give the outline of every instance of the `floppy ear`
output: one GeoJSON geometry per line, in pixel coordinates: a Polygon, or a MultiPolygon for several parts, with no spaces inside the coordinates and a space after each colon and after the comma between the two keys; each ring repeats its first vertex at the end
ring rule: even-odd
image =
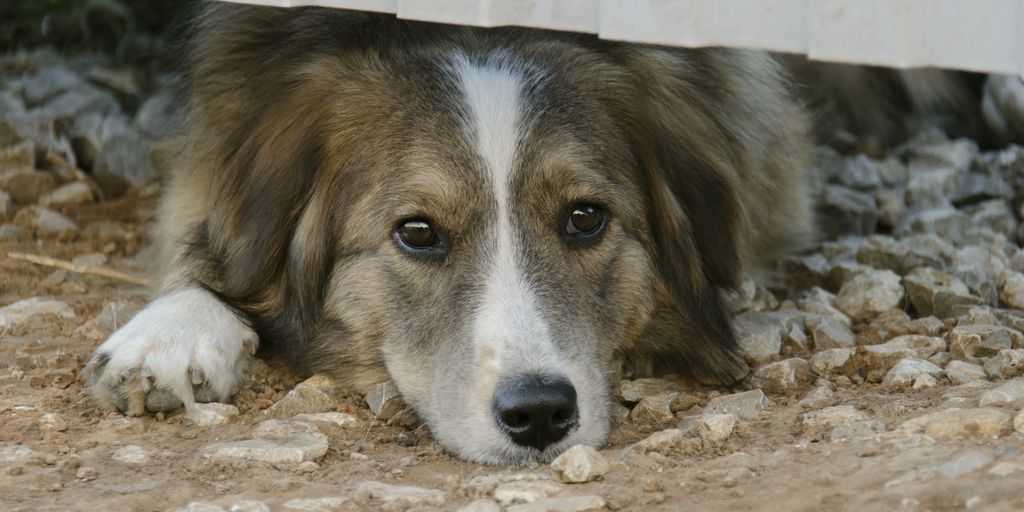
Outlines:
{"type": "Polygon", "coordinates": [[[651,232],[650,251],[658,272],[659,306],[643,338],[637,342],[635,358],[651,369],[691,376],[705,382],[732,383],[748,373],[731,327],[731,316],[721,292],[735,286],[742,268],[738,240],[743,215],[735,181],[737,159],[728,152],[738,149],[736,134],[729,130],[715,109],[712,66],[688,67],[686,62],[667,52],[652,50],[637,52],[624,61],[634,77],[634,95],[626,106],[627,126],[649,201],[648,220],[651,232]],[[707,84],[694,83],[702,78],[707,84]]]}

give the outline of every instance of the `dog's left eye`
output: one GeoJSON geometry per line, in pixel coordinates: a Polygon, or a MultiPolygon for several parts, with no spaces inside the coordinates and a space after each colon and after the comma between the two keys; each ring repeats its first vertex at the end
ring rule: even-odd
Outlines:
{"type": "Polygon", "coordinates": [[[395,234],[402,244],[411,249],[418,250],[427,250],[441,247],[441,240],[439,235],[431,223],[423,219],[410,219],[399,225],[396,229],[395,234]]]}
{"type": "Polygon", "coordinates": [[[575,238],[591,238],[601,233],[607,224],[607,212],[602,208],[594,205],[586,204],[574,205],[570,210],[564,225],[563,232],[564,235],[575,238]]]}

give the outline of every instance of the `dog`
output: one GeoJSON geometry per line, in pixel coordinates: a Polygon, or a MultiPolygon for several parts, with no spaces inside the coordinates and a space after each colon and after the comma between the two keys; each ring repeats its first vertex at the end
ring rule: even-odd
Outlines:
{"type": "Polygon", "coordinates": [[[284,9],[210,3],[197,16],[186,51],[180,149],[160,202],[156,235],[162,277],[157,297],[97,349],[87,368],[94,396],[104,405],[140,416],[159,394],[192,408],[196,400],[227,400],[252,354],[281,359],[302,373],[324,373],[358,391],[392,379],[441,447],[469,461],[507,465],[550,460],[574,444],[602,445],[609,432],[613,388],[621,375],[672,373],[705,383],[732,384],[749,372],[731,328],[726,294],[744,273],[756,272],[784,252],[805,247],[815,238],[814,201],[807,169],[813,133],[811,114],[789,80],[789,66],[766,52],[725,49],[676,49],[603,41],[591,36],[511,28],[489,30],[402,21],[389,16],[316,8],[284,9]]]}

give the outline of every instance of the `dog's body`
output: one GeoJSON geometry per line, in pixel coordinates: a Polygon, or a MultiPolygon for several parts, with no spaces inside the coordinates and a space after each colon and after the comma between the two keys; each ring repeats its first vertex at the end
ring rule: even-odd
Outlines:
{"type": "Polygon", "coordinates": [[[768,53],[722,49],[678,50],[605,42],[591,37],[514,29],[486,30],[400,22],[389,17],[318,9],[287,10],[213,4],[200,16],[189,53],[185,140],[160,208],[157,236],[165,275],[160,296],[100,347],[90,367],[97,397],[131,414],[145,413],[147,393],[168,391],[190,407],[197,393],[225,400],[241,375],[246,351],[279,355],[304,372],[323,372],[358,390],[391,378],[443,447],[470,460],[503,464],[549,459],[572,444],[600,444],[608,433],[611,389],[624,365],[636,373],[665,371],[725,384],[745,375],[721,292],[734,286],[739,275],[784,250],[803,247],[813,236],[812,197],[805,174],[811,132],[804,108],[792,97],[780,66],[768,53]]]}

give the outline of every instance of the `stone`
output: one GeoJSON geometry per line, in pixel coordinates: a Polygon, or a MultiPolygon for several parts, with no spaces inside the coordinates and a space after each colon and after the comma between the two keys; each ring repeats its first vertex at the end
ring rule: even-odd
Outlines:
{"type": "Polygon", "coordinates": [[[835,348],[823,350],[814,354],[810,360],[810,366],[812,371],[816,374],[823,377],[833,376],[839,373],[843,367],[854,353],[853,349],[845,348],[835,348]]]}
{"type": "Polygon", "coordinates": [[[377,418],[385,421],[397,416],[406,409],[406,405],[402,400],[397,387],[392,381],[375,384],[365,396],[365,400],[371,410],[377,418]]]}
{"type": "Polygon", "coordinates": [[[39,171],[29,168],[21,168],[0,174],[0,190],[7,192],[16,204],[25,205],[34,203],[59,185],[59,180],[57,176],[48,172],[39,171]]]}
{"type": "Polygon", "coordinates": [[[995,457],[991,452],[973,449],[969,449],[949,461],[939,465],[935,468],[937,473],[949,479],[954,479],[982,468],[988,465],[995,457]]]}
{"type": "Polygon", "coordinates": [[[863,154],[859,154],[854,157],[847,158],[844,165],[838,175],[837,180],[840,184],[854,189],[865,190],[869,190],[880,188],[883,184],[879,171],[873,160],[863,154]]]}
{"type": "Polygon", "coordinates": [[[497,502],[489,499],[478,499],[459,509],[457,512],[501,512],[502,508],[497,502]]]}
{"type": "Polygon", "coordinates": [[[632,403],[640,402],[645,397],[667,393],[678,392],[680,388],[678,384],[663,379],[651,378],[641,378],[633,380],[625,380],[621,382],[619,389],[623,402],[632,403]]]}
{"type": "Polygon", "coordinates": [[[885,424],[877,420],[867,420],[863,421],[852,421],[838,424],[831,431],[829,437],[831,441],[850,440],[870,438],[882,433],[886,432],[885,424]]]}
{"type": "Polygon", "coordinates": [[[861,236],[843,236],[836,240],[824,241],[821,246],[821,251],[830,264],[836,264],[842,262],[849,262],[856,254],[861,246],[867,239],[861,236]]]}
{"type": "Polygon", "coordinates": [[[734,291],[725,292],[725,296],[733,312],[737,313],[749,311],[755,311],[774,310],[778,305],[778,301],[770,291],[764,285],[757,282],[748,276],[744,276],[740,283],[738,288],[734,291]]]}
{"type": "Polygon", "coordinates": [[[7,445],[0,449],[0,460],[8,463],[12,465],[41,463],[45,461],[46,454],[31,449],[22,445],[7,445]]]}
{"type": "Polygon", "coordinates": [[[809,340],[803,328],[798,326],[792,326],[783,339],[781,353],[783,356],[792,357],[803,357],[810,354],[809,340]]]}
{"type": "Polygon", "coordinates": [[[804,409],[815,409],[823,407],[831,403],[834,398],[834,392],[827,386],[823,385],[819,385],[807,393],[798,403],[799,406],[804,409]]]}
{"type": "Polygon", "coordinates": [[[683,443],[686,438],[686,433],[680,429],[666,429],[652,434],[633,445],[637,449],[642,453],[648,453],[653,452],[667,455],[674,451],[683,443]]]}
{"type": "Polygon", "coordinates": [[[520,503],[530,503],[549,496],[560,491],[564,487],[560,483],[549,480],[524,480],[504,483],[497,486],[493,493],[494,499],[504,506],[508,506],[520,503]]]}
{"type": "Polygon", "coordinates": [[[782,273],[785,277],[785,281],[789,286],[800,289],[823,285],[829,277],[831,272],[831,266],[825,256],[819,253],[809,255],[784,257],[780,261],[779,265],[782,273]]]}
{"type": "Polygon", "coordinates": [[[868,270],[853,277],[843,285],[836,297],[836,306],[852,318],[864,320],[869,320],[884,311],[898,306],[903,298],[904,292],[898,275],[888,270],[868,270]]]}
{"type": "Polygon", "coordinates": [[[877,206],[873,195],[837,185],[825,185],[819,211],[822,220],[821,225],[825,228],[827,238],[834,238],[841,234],[851,234],[870,235],[875,231],[878,220],[877,206]]]}
{"type": "Polygon", "coordinates": [[[133,465],[142,465],[150,463],[150,457],[148,452],[140,446],[136,445],[127,445],[116,450],[112,455],[113,460],[124,464],[133,465]]]}
{"type": "Polygon", "coordinates": [[[1024,434],[1024,409],[1020,410],[1015,416],[1013,420],[1013,427],[1016,432],[1020,434],[1024,434]]]}
{"type": "Polygon", "coordinates": [[[984,406],[1007,406],[1021,402],[1020,405],[1024,405],[1024,380],[1018,379],[1014,379],[1008,381],[1001,385],[982,394],[979,401],[979,405],[984,406]]]}
{"type": "Polygon", "coordinates": [[[798,358],[791,358],[781,361],[768,364],[757,370],[751,381],[753,385],[761,388],[770,393],[777,394],[783,394],[806,388],[813,383],[814,377],[810,365],[806,360],[798,358]]]}
{"type": "Polygon", "coordinates": [[[507,512],[586,512],[591,511],[604,510],[606,506],[605,500],[601,496],[594,494],[586,494],[573,496],[544,498],[528,503],[513,505],[507,508],[507,512]]]}
{"type": "Polygon", "coordinates": [[[666,425],[673,422],[675,418],[672,408],[672,403],[678,396],[679,392],[669,392],[645,397],[637,403],[629,413],[629,417],[632,422],[638,425],[647,426],[653,426],[666,425]]]}
{"type": "Polygon", "coordinates": [[[734,317],[734,326],[740,348],[745,353],[747,358],[756,363],[762,363],[779,354],[782,346],[782,339],[786,332],[786,327],[780,320],[766,313],[758,312],[747,312],[734,317]]]}
{"type": "Polygon", "coordinates": [[[856,262],[879,269],[888,269],[903,274],[902,260],[909,250],[907,245],[888,236],[876,235],[868,238],[859,248],[856,254],[856,262]]]}
{"type": "Polygon", "coordinates": [[[695,419],[694,426],[698,435],[703,439],[712,443],[717,443],[725,440],[731,435],[738,421],[738,417],[733,414],[709,414],[705,413],[700,415],[695,419]]]}
{"type": "Polygon", "coordinates": [[[900,238],[920,233],[932,233],[948,241],[955,243],[962,239],[965,230],[969,227],[970,219],[963,213],[949,205],[940,207],[918,210],[910,212],[902,218],[894,229],[894,235],[900,238]]]}
{"type": "Polygon", "coordinates": [[[888,187],[892,187],[905,184],[909,178],[909,174],[908,167],[899,160],[891,157],[884,160],[875,161],[875,164],[884,185],[888,187]]]}
{"type": "Polygon", "coordinates": [[[799,309],[804,312],[835,320],[849,328],[852,322],[848,316],[834,306],[835,295],[821,288],[815,287],[808,291],[797,303],[799,309]]]}
{"type": "Polygon", "coordinates": [[[306,499],[293,499],[286,501],[283,505],[284,510],[303,512],[332,512],[342,510],[342,507],[349,505],[351,500],[349,496],[339,496],[335,497],[329,497],[306,499]]]}
{"type": "Polygon", "coordinates": [[[1,190],[0,191],[0,221],[12,219],[16,215],[17,208],[13,200],[9,194],[1,190]]]}
{"type": "Polygon", "coordinates": [[[169,509],[173,512],[225,512],[224,508],[214,503],[203,501],[197,501],[195,502],[191,502],[182,507],[174,509],[169,509]]]}
{"type": "Polygon", "coordinates": [[[910,168],[910,178],[907,184],[905,195],[906,202],[912,208],[935,207],[947,204],[950,200],[962,187],[966,174],[961,170],[945,167],[917,166],[912,164],[910,168]]]}
{"type": "Polygon", "coordinates": [[[933,377],[937,377],[943,375],[943,369],[937,365],[921,359],[913,358],[903,358],[887,372],[882,382],[884,388],[897,390],[909,388],[919,376],[928,374],[933,377]]]}
{"type": "Polygon", "coordinates": [[[801,422],[805,429],[831,429],[841,424],[865,420],[867,419],[864,413],[849,405],[839,405],[801,414],[801,422]]]}
{"type": "Polygon", "coordinates": [[[155,138],[159,138],[168,134],[172,128],[175,111],[178,107],[173,94],[166,92],[158,92],[145,100],[139,108],[132,123],[146,134],[155,138]]]}
{"type": "Polygon", "coordinates": [[[716,397],[710,400],[703,410],[704,414],[733,414],[742,419],[746,420],[755,419],[763,410],[772,406],[772,403],[768,400],[763,391],[759,389],[716,397]]]}
{"type": "MultiPolygon", "coordinates": [[[[280,400],[267,408],[266,413],[273,416],[291,416],[302,413],[315,413],[327,411],[337,406],[337,402],[329,392],[333,383],[326,376],[316,375],[298,384],[280,400]]],[[[397,389],[391,384],[392,389],[397,389]]]]}
{"type": "Polygon", "coordinates": [[[940,318],[947,318],[954,317],[971,306],[984,304],[981,299],[970,295],[970,291],[964,283],[954,276],[931,268],[923,267],[914,270],[903,279],[908,299],[920,317],[933,315],[940,318]]]}
{"type": "Polygon", "coordinates": [[[327,436],[321,433],[311,423],[277,420],[268,420],[259,424],[253,431],[254,439],[231,442],[217,443],[206,446],[203,450],[203,457],[215,459],[234,459],[238,458],[273,463],[299,464],[303,462],[319,460],[327,453],[328,447],[327,436]]]}
{"type": "Polygon", "coordinates": [[[904,196],[896,191],[883,189],[874,192],[874,196],[878,210],[878,226],[891,229],[896,226],[901,219],[906,215],[907,208],[904,200],[904,196]]]}
{"type": "Polygon", "coordinates": [[[83,204],[88,203],[93,201],[93,194],[88,185],[80,181],[74,181],[63,185],[59,186],[40,198],[39,202],[42,206],[53,207],[59,207],[83,204]]]}
{"type": "Polygon", "coordinates": [[[358,419],[354,416],[350,414],[339,412],[324,412],[320,413],[301,413],[294,416],[296,420],[311,422],[318,422],[329,423],[339,427],[349,427],[358,424],[358,419]]]}
{"type": "Polygon", "coordinates": [[[1005,379],[1010,379],[1024,374],[1024,349],[1007,349],[999,351],[995,356],[988,359],[983,366],[986,373],[991,378],[1005,379]]]}
{"type": "Polygon", "coordinates": [[[959,190],[951,199],[954,205],[960,207],[992,199],[1012,199],[1014,194],[1012,188],[998,175],[990,175],[982,173],[973,172],[966,175],[959,190]]]}
{"type": "Polygon", "coordinates": [[[252,500],[243,500],[234,502],[227,512],[272,512],[269,506],[263,502],[252,500]]]}
{"type": "Polygon", "coordinates": [[[960,265],[953,270],[953,274],[962,282],[966,285],[970,293],[981,299],[983,303],[992,306],[997,305],[999,299],[997,282],[986,272],[976,265],[960,265]]]}
{"type": "Polygon", "coordinates": [[[103,119],[102,132],[102,146],[93,167],[93,175],[102,180],[118,180],[133,185],[138,185],[157,176],[156,168],[151,157],[152,143],[129,125],[127,120],[122,116],[108,116],[103,119]]]}
{"type": "Polygon", "coordinates": [[[73,237],[79,230],[78,226],[73,222],[57,212],[48,208],[37,206],[30,206],[19,211],[16,217],[16,221],[23,219],[33,227],[36,235],[42,238],[55,238],[64,239],[73,237]]]}
{"type": "Polygon", "coordinates": [[[952,408],[937,411],[905,421],[899,428],[903,432],[922,433],[937,440],[955,440],[968,437],[996,437],[1009,432],[1012,427],[1012,422],[1010,414],[999,409],[988,407],[966,409],[952,408]]]}
{"type": "Polygon", "coordinates": [[[372,481],[363,481],[356,485],[351,495],[357,502],[369,505],[376,509],[394,511],[422,507],[439,507],[445,504],[446,499],[444,491],[408,485],[395,485],[372,481]]]}
{"type": "Polygon", "coordinates": [[[23,84],[24,98],[29,105],[39,105],[63,91],[73,88],[83,82],[80,77],[62,64],[43,67],[34,74],[26,76],[23,84]]]}
{"type": "Polygon", "coordinates": [[[9,171],[21,169],[33,169],[36,167],[35,154],[35,143],[31,140],[23,140],[14,144],[8,145],[0,144],[0,175],[5,174],[9,171]]]}
{"type": "Polygon", "coordinates": [[[87,266],[101,266],[106,264],[108,260],[107,256],[104,253],[94,252],[72,257],[72,263],[76,265],[87,266]]]}
{"type": "Polygon", "coordinates": [[[32,297],[8,305],[0,309],[0,330],[8,329],[40,316],[52,315],[61,318],[74,318],[75,314],[66,303],[52,299],[44,299],[40,297],[32,297]]]}
{"type": "Polygon", "coordinates": [[[62,432],[67,430],[67,423],[61,416],[55,413],[44,413],[39,420],[40,427],[42,430],[54,432],[62,432]]]}
{"type": "Polygon", "coordinates": [[[952,140],[938,140],[916,143],[910,146],[905,156],[911,165],[911,172],[915,171],[913,166],[928,166],[949,168],[962,171],[966,171],[979,152],[977,143],[969,139],[963,138],[952,140]]]}
{"type": "Polygon", "coordinates": [[[583,445],[575,445],[564,452],[552,461],[551,466],[555,478],[566,483],[585,483],[596,479],[604,475],[611,468],[608,462],[594,447],[583,445]]]}
{"type": "Polygon", "coordinates": [[[911,388],[916,391],[926,389],[930,389],[938,386],[938,380],[930,374],[922,374],[915,379],[911,388]]]}
{"type": "Polygon", "coordinates": [[[926,359],[937,353],[946,349],[946,342],[941,338],[931,336],[913,335],[902,335],[882,344],[858,347],[857,356],[863,367],[873,370],[887,371],[903,359],[909,357],[920,359],[926,359]]]}
{"type": "Polygon", "coordinates": [[[946,365],[945,374],[954,385],[958,385],[981,380],[986,380],[987,375],[981,366],[958,360],[952,360],[946,365]]]}
{"type": "Polygon", "coordinates": [[[815,350],[822,350],[842,348],[849,348],[855,346],[855,338],[849,327],[838,321],[828,317],[822,317],[811,330],[815,350]]]}
{"type": "Polygon", "coordinates": [[[1012,271],[1006,271],[999,277],[999,298],[1009,306],[1018,309],[1024,309],[1024,274],[1012,271]]]}
{"type": "Polygon", "coordinates": [[[969,216],[971,224],[988,228],[1011,239],[1017,237],[1018,223],[1009,202],[1004,200],[990,200],[966,207],[962,210],[969,216]]]}
{"type": "Polygon", "coordinates": [[[1006,327],[995,325],[974,324],[957,326],[950,330],[946,337],[949,342],[951,357],[977,364],[983,363],[985,359],[994,356],[1001,350],[1024,347],[1024,336],[1018,331],[1006,327]]]}
{"type": "Polygon", "coordinates": [[[221,403],[212,402],[208,403],[194,403],[191,407],[187,407],[184,417],[192,421],[195,425],[203,427],[221,425],[229,421],[231,417],[237,416],[239,412],[238,408],[233,405],[221,403]]]}

